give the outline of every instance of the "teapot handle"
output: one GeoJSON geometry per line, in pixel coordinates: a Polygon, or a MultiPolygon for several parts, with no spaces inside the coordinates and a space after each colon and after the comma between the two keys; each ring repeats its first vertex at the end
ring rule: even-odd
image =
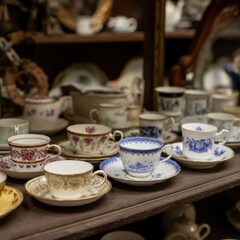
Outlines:
{"type": "Polygon", "coordinates": [[[210,226],[207,224],[201,224],[198,229],[198,233],[199,235],[202,240],[206,238],[210,233],[210,226]]]}

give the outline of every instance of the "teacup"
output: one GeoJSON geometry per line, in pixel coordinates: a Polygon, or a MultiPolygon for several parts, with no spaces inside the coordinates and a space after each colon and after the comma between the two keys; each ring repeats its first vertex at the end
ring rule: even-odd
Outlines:
{"type": "Polygon", "coordinates": [[[187,89],[184,94],[185,98],[185,115],[188,116],[202,115],[206,113],[207,112],[208,102],[209,93],[207,91],[192,89],[187,89]]]}
{"type": "Polygon", "coordinates": [[[29,132],[29,121],[23,119],[13,118],[2,118],[4,119],[0,119],[0,143],[1,149],[5,150],[10,148],[9,147],[7,141],[8,138],[15,135],[20,134],[25,134],[29,132]]]}
{"type": "Polygon", "coordinates": [[[158,112],[165,115],[174,111],[175,112],[182,112],[183,106],[183,102],[184,98],[183,98],[185,90],[185,88],[178,87],[174,87],[168,86],[170,87],[159,87],[155,88],[156,93],[157,91],[158,107],[158,112]]]}
{"type": "Polygon", "coordinates": [[[94,28],[92,26],[92,18],[93,20],[92,16],[80,16],[77,18],[76,25],[76,33],[82,35],[93,35],[95,32],[94,28]]]}
{"type": "Polygon", "coordinates": [[[228,106],[232,106],[234,105],[234,101],[231,95],[221,94],[213,94],[210,99],[210,111],[213,112],[220,112],[222,111],[224,107],[228,106]]]}
{"type": "Polygon", "coordinates": [[[54,144],[49,144],[51,139],[47,136],[38,134],[21,134],[8,138],[8,144],[10,148],[11,161],[13,166],[16,171],[21,172],[29,171],[33,172],[42,171],[47,159],[49,162],[57,159],[57,158],[61,153],[61,149],[58,145],[54,144]],[[47,158],[50,147],[56,150],[57,154],[52,156],[51,158],[47,158]]]}
{"type": "Polygon", "coordinates": [[[117,128],[125,125],[127,121],[127,116],[126,107],[118,104],[108,103],[101,103],[97,109],[95,108],[90,111],[90,113],[89,117],[92,123],[100,124],[105,125],[111,128],[117,128]]]}
{"type": "Polygon", "coordinates": [[[167,136],[173,129],[175,125],[175,120],[171,117],[167,117],[163,115],[153,112],[147,112],[139,115],[139,121],[140,135],[146,137],[158,138],[159,139],[163,141],[167,136]]]}
{"type": "Polygon", "coordinates": [[[215,138],[220,136],[220,137],[224,136],[223,140],[217,144],[224,144],[228,141],[229,137],[229,131],[225,129],[224,129],[219,132],[217,132],[217,127],[209,124],[201,123],[186,123],[181,126],[182,134],[183,149],[183,153],[187,158],[199,160],[197,159],[210,159],[213,153],[214,148],[214,144],[215,138]]]}
{"type": "Polygon", "coordinates": [[[163,146],[163,142],[158,139],[146,137],[129,137],[123,139],[119,141],[119,153],[124,167],[128,174],[127,176],[131,178],[131,177],[136,178],[142,178],[151,177],[151,174],[156,168],[160,162],[164,162],[169,159],[172,155],[173,151],[171,146],[163,146]],[[168,147],[171,148],[171,154],[165,158],[160,161],[161,152],[168,147]]]}
{"type": "Polygon", "coordinates": [[[87,155],[92,154],[92,155],[106,153],[106,151],[110,151],[117,147],[118,146],[118,142],[116,140],[118,136],[121,140],[123,137],[123,132],[116,130],[112,133],[112,129],[109,127],[104,125],[96,124],[74,124],[76,125],[71,125],[67,127],[67,132],[68,138],[75,149],[76,153],[84,155],[89,154],[87,155]],[[111,140],[115,140],[115,141],[111,141],[111,140]]]}
{"type": "Polygon", "coordinates": [[[1,197],[1,193],[5,185],[7,180],[7,176],[4,172],[0,171],[0,195],[1,197]]]}
{"type": "Polygon", "coordinates": [[[214,112],[212,113],[208,113],[207,115],[207,119],[208,123],[217,127],[219,131],[223,129],[226,129],[230,131],[231,132],[234,126],[237,125],[239,126],[240,124],[240,118],[237,118],[235,115],[227,113],[218,112],[214,112]]]}
{"type": "Polygon", "coordinates": [[[66,199],[70,199],[79,198],[87,191],[92,188],[96,188],[102,186],[106,182],[107,178],[106,173],[102,170],[98,170],[93,173],[93,165],[89,162],[74,160],[64,160],[48,163],[44,167],[44,171],[46,178],[48,187],[50,192],[55,198],[66,199]],[[96,175],[101,175],[102,177],[100,181],[96,181],[96,175]]]}
{"type": "Polygon", "coordinates": [[[109,22],[108,20],[107,26],[113,30],[114,32],[119,33],[130,33],[134,32],[137,28],[137,20],[134,18],[129,18],[125,16],[120,15],[115,17],[110,17],[109,22]]]}

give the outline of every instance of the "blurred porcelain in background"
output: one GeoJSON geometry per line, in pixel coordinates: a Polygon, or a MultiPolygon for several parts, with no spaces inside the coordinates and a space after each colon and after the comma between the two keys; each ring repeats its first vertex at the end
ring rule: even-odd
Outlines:
{"type": "Polygon", "coordinates": [[[204,115],[207,111],[208,105],[208,101],[209,93],[206,91],[194,89],[189,89],[184,92],[185,99],[185,116],[191,116],[200,115],[204,115]]]}
{"type": "Polygon", "coordinates": [[[137,21],[136,19],[132,17],[128,17],[120,15],[119,16],[111,17],[109,19],[107,23],[107,27],[111,29],[113,32],[118,33],[131,33],[135,31],[136,31],[137,27],[137,21]]]}
{"type": "Polygon", "coordinates": [[[135,232],[131,231],[123,230],[116,230],[118,231],[113,231],[105,234],[105,235],[101,237],[101,240],[144,240],[145,238],[139,234],[135,232]]]}
{"type": "Polygon", "coordinates": [[[82,35],[83,35],[87,36],[92,35],[96,33],[102,29],[102,28],[101,24],[98,29],[94,29],[92,25],[92,21],[93,17],[91,16],[78,16],[76,22],[76,30],[75,30],[77,34],[82,35]]]}

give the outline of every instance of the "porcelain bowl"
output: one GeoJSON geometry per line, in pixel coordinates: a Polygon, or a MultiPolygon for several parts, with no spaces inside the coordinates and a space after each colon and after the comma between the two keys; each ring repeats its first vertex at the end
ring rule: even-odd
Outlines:
{"type": "Polygon", "coordinates": [[[126,94],[122,92],[118,91],[92,91],[83,93],[77,92],[71,92],[72,99],[73,103],[73,110],[75,115],[81,117],[83,123],[87,123],[90,122],[89,115],[90,111],[95,108],[98,108],[99,104],[102,103],[115,103],[123,106],[127,106],[128,105],[127,98],[126,94]]]}

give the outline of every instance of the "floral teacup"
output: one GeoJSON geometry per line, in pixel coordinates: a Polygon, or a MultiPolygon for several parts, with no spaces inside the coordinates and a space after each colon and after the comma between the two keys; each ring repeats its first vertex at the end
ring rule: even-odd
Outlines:
{"type": "Polygon", "coordinates": [[[123,134],[120,130],[115,130],[112,134],[112,129],[104,125],[94,124],[74,124],[76,125],[72,125],[68,126],[67,131],[68,138],[75,149],[77,154],[84,154],[82,155],[89,154],[93,155],[96,154],[100,154],[105,153],[106,149],[110,150],[118,146],[118,142],[114,142],[110,140],[116,140],[116,136],[119,135],[121,140],[123,138],[123,134]]]}

